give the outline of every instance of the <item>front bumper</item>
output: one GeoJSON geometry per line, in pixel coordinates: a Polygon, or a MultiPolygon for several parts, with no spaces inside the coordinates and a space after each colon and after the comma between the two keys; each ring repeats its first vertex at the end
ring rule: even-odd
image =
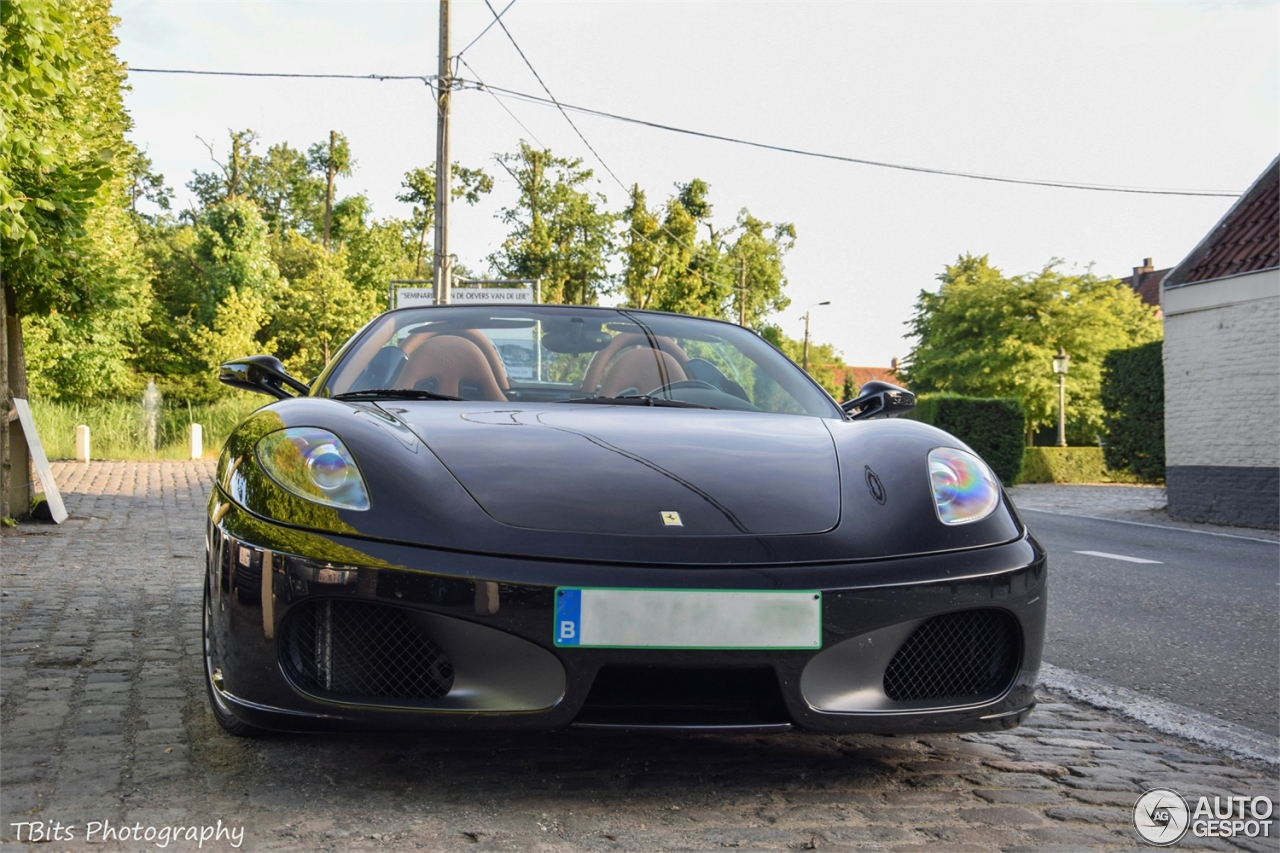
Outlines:
{"type": "Polygon", "coordinates": [[[208,532],[207,584],[211,598],[207,675],[222,705],[248,724],[274,730],[549,730],[573,724],[635,728],[756,729],[799,728],[843,732],[932,732],[993,730],[1017,726],[1030,711],[1041,658],[1047,601],[1045,552],[1030,535],[1002,545],[941,555],[841,564],[712,568],[572,563],[459,553],[301,531],[268,522],[215,495],[208,532]],[[556,586],[715,589],[810,589],[823,591],[821,651],[744,651],[557,648],[552,641],[556,586]],[[313,661],[333,661],[333,633],[317,633],[310,627],[336,612],[390,614],[447,656],[441,694],[410,699],[364,696],[328,690],[313,661]],[[883,674],[898,650],[926,621],[971,613],[992,614],[1012,631],[1017,647],[1000,684],[971,695],[944,699],[888,697],[883,674]],[[305,620],[307,645],[301,666],[295,641],[305,620]],[[692,689],[699,699],[674,696],[692,689]]]}

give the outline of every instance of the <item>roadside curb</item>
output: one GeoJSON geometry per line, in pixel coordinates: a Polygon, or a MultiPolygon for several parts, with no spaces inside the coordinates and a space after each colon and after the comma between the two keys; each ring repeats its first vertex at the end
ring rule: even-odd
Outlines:
{"type": "Polygon", "coordinates": [[[1245,761],[1257,763],[1272,771],[1280,766],[1280,738],[1174,703],[1152,698],[1128,689],[1045,663],[1040,670],[1040,683],[1043,687],[1099,709],[1113,712],[1141,723],[1159,732],[1177,736],[1245,761]]]}

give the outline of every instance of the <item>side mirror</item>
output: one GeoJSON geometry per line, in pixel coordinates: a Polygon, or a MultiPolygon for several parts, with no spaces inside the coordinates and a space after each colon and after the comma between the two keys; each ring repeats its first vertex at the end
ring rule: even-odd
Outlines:
{"type": "Polygon", "coordinates": [[[858,396],[854,399],[841,404],[841,408],[854,420],[881,417],[895,417],[914,408],[917,399],[913,393],[901,387],[877,380],[872,380],[863,385],[858,396]]]}
{"type": "Polygon", "coordinates": [[[267,394],[278,399],[284,399],[309,393],[311,387],[291,376],[277,357],[269,355],[257,355],[234,360],[220,365],[219,381],[232,387],[267,394]],[[285,387],[296,392],[291,394],[285,387]]]}

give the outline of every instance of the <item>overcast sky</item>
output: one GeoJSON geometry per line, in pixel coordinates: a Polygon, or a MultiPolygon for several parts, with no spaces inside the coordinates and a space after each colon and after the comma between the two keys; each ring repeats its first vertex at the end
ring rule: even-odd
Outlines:
{"type": "MultiPolygon", "coordinates": [[[[561,2],[518,0],[502,20],[559,101],[711,133],[865,159],[991,175],[1155,188],[1243,191],[1280,150],[1280,3],[1064,2],[561,2]]],[[[882,365],[910,350],[904,329],[920,289],[936,289],[936,275],[961,253],[986,254],[1007,273],[1030,272],[1059,257],[1066,267],[1125,277],[1147,256],[1161,268],[1178,262],[1229,207],[1231,199],[1107,193],[1013,185],[823,161],[575,115],[577,126],[623,184],[639,183],[654,204],[695,176],[709,182],[717,226],[730,224],[742,206],[766,221],[795,223],[799,240],[786,262],[792,307],[778,318],[788,334],[799,336],[806,307],[830,299],[811,314],[814,339],[834,343],[852,364],[882,365]]],[[[434,159],[434,108],[430,90],[420,82],[208,78],[134,73],[126,103],[135,121],[133,134],[186,206],[191,170],[211,167],[198,135],[224,149],[228,129],[253,128],[265,146],[284,141],[302,150],[337,129],[349,137],[358,170],[338,191],[367,193],[377,217],[408,215],[395,198],[404,172],[434,159]]],[[[436,2],[125,2],[117,2],[121,58],[133,67],[272,72],[428,75],[436,70],[438,7],[436,2]]],[[[592,166],[612,209],[622,208],[626,195],[554,108],[507,100],[504,106],[488,93],[464,90],[454,99],[454,160],[488,169],[498,181],[493,196],[474,208],[455,207],[452,250],[478,271],[506,233],[495,214],[516,192],[491,161],[524,138],[592,166]]],[[[538,84],[500,28],[494,27],[466,52],[462,76],[541,95],[538,84]]],[[[461,50],[493,19],[483,0],[454,0],[453,51],[461,50]]]]}

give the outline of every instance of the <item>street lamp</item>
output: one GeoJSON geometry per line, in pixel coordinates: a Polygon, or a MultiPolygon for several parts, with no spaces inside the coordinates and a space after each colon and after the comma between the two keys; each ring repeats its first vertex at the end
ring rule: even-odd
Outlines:
{"type": "Polygon", "coordinates": [[[813,307],[826,306],[831,304],[830,301],[823,301],[812,305],[806,310],[805,317],[805,325],[803,349],[803,368],[807,373],[809,365],[809,337],[810,313],[813,307]]]}
{"type": "Polygon", "coordinates": [[[1057,354],[1053,358],[1053,370],[1058,378],[1058,394],[1059,398],[1058,413],[1058,436],[1057,447],[1067,447],[1065,432],[1065,379],[1068,372],[1070,358],[1061,345],[1057,354]]]}

